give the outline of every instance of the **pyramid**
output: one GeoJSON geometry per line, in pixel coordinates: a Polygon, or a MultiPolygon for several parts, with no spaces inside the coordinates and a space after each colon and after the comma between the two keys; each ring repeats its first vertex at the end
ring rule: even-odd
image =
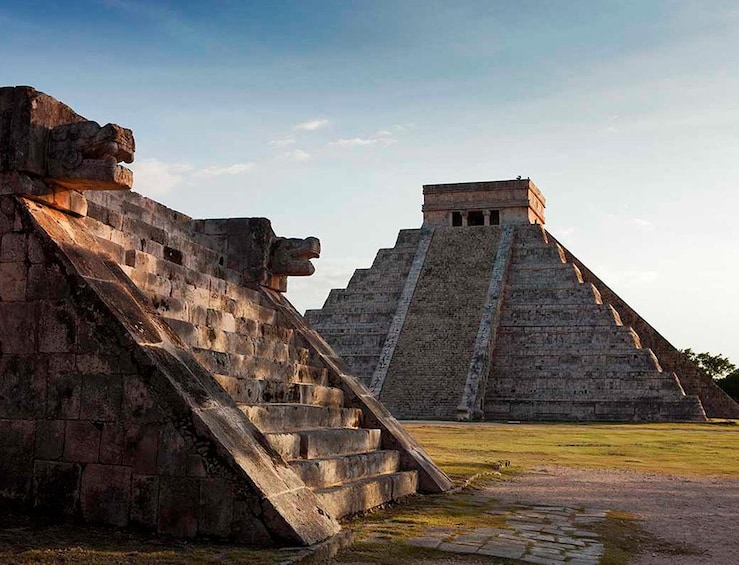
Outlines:
{"type": "Polygon", "coordinates": [[[346,289],[332,289],[322,309],[306,311],[306,317],[389,410],[400,419],[599,421],[703,421],[708,417],[739,418],[739,406],[717,387],[711,379],[663,337],[544,228],[545,199],[532,180],[520,180],[424,185],[423,227],[400,231],[393,249],[380,249],[370,269],[356,269],[346,289]]]}
{"type": "Polygon", "coordinates": [[[130,129],[88,121],[60,102],[29,87],[0,87],[0,450],[0,501],[46,516],[188,538],[200,536],[258,545],[313,544],[340,532],[338,520],[417,492],[443,492],[452,483],[284,297],[288,276],[310,275],[320,247],[317,239],[277,238],[267,218],[193,219],[131,191],[132,173],[118,162],[132,162],[135,143],[130,129]]]}

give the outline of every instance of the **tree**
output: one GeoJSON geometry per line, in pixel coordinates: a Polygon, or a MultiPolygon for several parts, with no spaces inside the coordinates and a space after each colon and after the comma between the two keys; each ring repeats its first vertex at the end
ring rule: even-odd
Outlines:
{"type": "Polygon", "coordinates": [[[739,369],[735,369],[725,377],[716,380],[716,384],[728,395],[734,400],[739,403],[739,369]]]}
{"type": "Polygon", "coordinates": [[[714,379],[721,379],[737,372],[737,367],[726,357],[720,354],[714,355],[708,352],[698,353],[693,352],[691,347],[681,351],[695,363],[705,372],[714,379]]]}

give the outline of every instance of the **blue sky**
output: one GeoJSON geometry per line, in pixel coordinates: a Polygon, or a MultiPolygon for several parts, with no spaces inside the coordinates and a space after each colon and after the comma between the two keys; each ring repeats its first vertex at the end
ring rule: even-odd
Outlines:
{"type": "Polygon", "coordinates": [[[369,266],[378,248],[392,246],[399,229],[420,226],[421,184],[531,176],[548,199],[547,228],[607,282],[676,346],[725,353],[739,363],[737,280],[739,276],[739,228],[733,217],[739,203],[739,10],[737,2],[641,1],[263,1],[152,2],[117,0],[63,2],[0,2],[2,38],[1,85],[28,84],[57,97],[88,118],[133,128],[137,142],[135,189],[195,217],[268,216],[281,236],[320,236],[324,249],[314,277],[291,280],[289,296],[300,309],[321,306],[330,288],[344,286],[354,268],[369,266]]]}

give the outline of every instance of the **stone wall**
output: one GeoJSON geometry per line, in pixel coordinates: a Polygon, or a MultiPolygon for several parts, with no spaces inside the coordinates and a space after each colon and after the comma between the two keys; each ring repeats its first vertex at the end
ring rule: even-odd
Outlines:
{"type": "Polygon", "coordinates": [[[202,535],[260,544],[271,543],[272,537],[260,517],[260,497],[215,454],[215,448],[156,384],[151,362],[143,357],[130,336],[126,335],[53,244],[34,226],[30,216],[10,197],[0,197],[0,337],[0,441],[3,445],[0,461],[0,493],[23,508],[51,517],[72,517],[86,522],[117,526],[135,526],[169,535],[188,537],[202,535]]]}

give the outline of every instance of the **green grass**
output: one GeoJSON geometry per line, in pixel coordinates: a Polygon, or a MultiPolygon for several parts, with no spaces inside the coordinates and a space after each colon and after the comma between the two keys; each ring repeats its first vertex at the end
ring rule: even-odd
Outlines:
{"type": "Polygon", "coordinates": [[[405,426],[424,447],[432,458],[457,482],[477,473],[489,470],[492,463],[499,460],[510,460],[514,470],[520,470],[543,464],[577,467],[621,469],[689,476],[709,476],[739,478],[739,425],[731,421],[723,423],[689,424],[445,424],[410,423],[405,426]]]}

